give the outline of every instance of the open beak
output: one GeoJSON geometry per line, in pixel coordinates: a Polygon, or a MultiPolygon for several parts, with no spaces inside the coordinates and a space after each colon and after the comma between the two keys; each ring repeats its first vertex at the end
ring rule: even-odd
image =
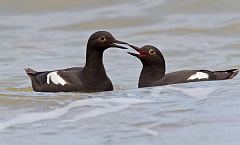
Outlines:
{"type": "Polygon", "coordinates": [[[140,48],[137,47],[129,44],[130,48],[131,47],[139,53],[136,53],[128,52],[129,54],[138,58],[140,58],[140,48]]]}
{"type": "Polygon", "coordinates": [[[142,50],[138,47],[128,44],[128,45],[138,52],[138,53],[127,52],[129,53],[129,54],[138,58],[140,58],[146,55],[143,51],[140,51],[142,50]]]}
{"type": "Polygon", "coordinates": [[[126,42],[120,41],[115,39],[113,42],[114,43],[109,44],[112,46],[110,47],[115,47],[123,49],[129,49],[123,46],[117,44],[123,44],[130,45],[126,42]]]}

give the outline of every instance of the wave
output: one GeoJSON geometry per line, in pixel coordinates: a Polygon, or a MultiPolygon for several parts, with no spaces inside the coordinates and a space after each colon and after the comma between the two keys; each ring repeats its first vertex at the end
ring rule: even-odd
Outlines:
{"type": "Polygon", "coordinates": [[[131,105],[135,104],[151,102],[151,100],[138,99],[132,98],[114,98],[110,99],[98,98],[93,98],[91,99],[79,100],[71,103],[61,108],[55,109],[51,111],[45,112],[36,112],[19,114],[14,118],[4,122],[0,122],[0,131],[6,130],[5,129],[16,125],[32,123],[45,120],[49,120],[58,118],[63,116],[68,113],[71,109],[78,107],[85,106],[101,106],[101,108],[98,108],[76,116],[72,119],[68,120],[65,120],[65,122],[73,122],[92,117],[95,117],[109,113],[114,112],[120,111],[126,109],[131,105]]]}

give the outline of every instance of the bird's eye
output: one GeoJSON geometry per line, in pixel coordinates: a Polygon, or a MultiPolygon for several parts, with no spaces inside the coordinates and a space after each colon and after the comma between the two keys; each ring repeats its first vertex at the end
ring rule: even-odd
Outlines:
{"type": "Polygon", "coordinates": [[[149,51],[149,55],[150,53],[151,55],[156,53],[155,52],[153,49],[150,49],[149,51]]]}
{"type": "Polygon", "coordinates": [[[102,36],[98,38],[102,41],[105,41],[107,39],[103,36],[102,36]]]}

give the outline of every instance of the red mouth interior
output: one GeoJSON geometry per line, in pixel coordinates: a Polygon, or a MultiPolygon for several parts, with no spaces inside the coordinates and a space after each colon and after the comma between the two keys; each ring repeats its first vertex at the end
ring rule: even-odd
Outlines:
{"type": "Polygon", "coordinates": [[[140,57],[144,57],[149,55],[149,54],[143,51],[139,50],[138,50],[140,57]]]}

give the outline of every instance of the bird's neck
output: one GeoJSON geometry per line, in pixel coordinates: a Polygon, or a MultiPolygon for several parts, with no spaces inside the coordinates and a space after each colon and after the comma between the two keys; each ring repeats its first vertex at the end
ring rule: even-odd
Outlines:
{"type": "Polygon", "coordinates": [[[103,58],[103,51],[100,51],[92,49],[87,49],[86,56],[86,62],[84,67],[84,71],[87,73],[92,74],[96,74],[94,75],[101,74],[99,75],[103,74],[106,75],[105,69],[103,63],[102,56],[103,58]]]}
{"type": "Polygon", "coordinates": [[[164,78],[165,72],[165,62],[164,64],[154,65],[143,66],[143,68],[140,75],[139,79],[139,83],[138,83],[140,87],[147,87],[152,85],[149,85],[156,81],[162,78],[163,76],[164,78]]]}

